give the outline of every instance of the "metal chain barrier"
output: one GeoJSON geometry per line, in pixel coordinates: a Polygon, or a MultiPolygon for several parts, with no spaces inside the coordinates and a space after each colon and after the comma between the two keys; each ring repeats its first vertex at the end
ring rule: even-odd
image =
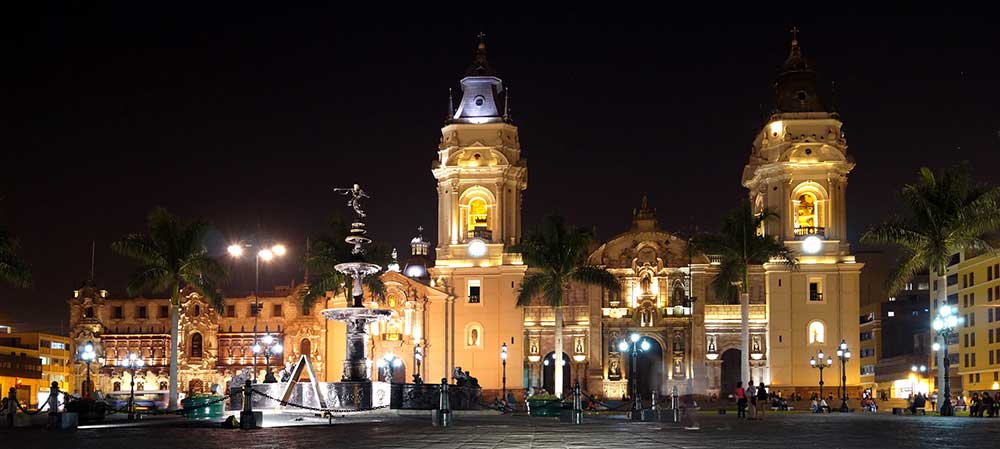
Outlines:
{"type": "MultiPolygon", "coordinates": [[[[17,407],[24,413],[32,416],[37,415],[43,411],[47,407],[52,396],[51,391],[49,395],[46,399],[43,404],[38,407],[34,412],[30,411],[19,402],[21,401],[15,401],[17,407]]],[[[62,406],[62,403],[58,404],[62,406]]]]}

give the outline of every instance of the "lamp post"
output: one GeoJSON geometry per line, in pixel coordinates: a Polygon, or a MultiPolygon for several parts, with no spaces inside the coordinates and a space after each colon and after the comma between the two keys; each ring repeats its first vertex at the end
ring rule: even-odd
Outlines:
{"type": "Polygon", "coordinates": [[[91,363],[96,357],[96,353],[92,343],[89,342],[85,344],[79,357],[86,362],[86,379],[82,390],[82,397],[85,399],[90,399],[93,391],[93,386],[91,378],[91,363]]]}
{"type": "Polygon", "coordinates": [[[647,351],[651,346],[648,340],[644,339],[637,333],[630,333],[628,341],[622,340],[619,344],[619,350],[622,352],[628,352],[630,358],[629,361],[629,376],[628,380],[631,385],[630,391],[632,398],[632,403],[631,412],[633,420],[641,420],[642,404],[639,394],[637,360],[640,351],[647,351]]]}
{"type": "MultiPolygon", "coordinates": [[[[269,262],[276,257],[282,257],[287,253],[287,248],[281,244],[275,244],[268,247],[263,247],[258,250],[255,255],[255,279],[254,302],[252,305],[252,311],[254,318],[253,333],[254,349],[259,346],[257,337],[258,321],[258,317],[260,313],[259,292],[260,288],[259,284],[260,278],[260,261],[269,262]]],[[[244,249],[251,249],[261,246],[256,242],[241,241],[228,246],[227,250],[230,255],[235,258],[241,257],[244,253],[244,249]]],[[[257,384],[257,366],[256,349],[253,358],[253,381],[257,384]]]]}
{"type": "Polygon", "coordinates": [[[423,356],[422,353],[422,349],[418,344],[414,348],[415,371],[413,375],[413,379],[415,384],[419,384],[423,383],[423,382],[420,376],[422,360],[423,356]]]}
{"type": "Polygon", "coordinates": [[[824,386],[823,373],[824,369],[831,366],[833,362],[832,358],[826,357],[822,350],[820,350],[815,357],[811,357],[809,362],[812,367],[819,369],[820,378],[819,383],[819,397],[821,402],[823,399],[823,384],[824,386]]]}
{"type": "Polygon", "coordinates": [[[398,367],[402,365],[402,360],[393,354],[391,353],[387,353],[377,361],[377,367],[383,370],[383,377],[387,382],[392,383],[394,379],[394,368],[398,367]]]}
{"type": "Polygon", "coordinates": [[[851,356],[846,340],[842,340],[837,351],[837,355],[841,362],[842,374],[842,402],[840,410],[843,414],[849,412],[849,408],[847,402],[848,398],[846,380],[846,364],[851,356]]]}
{"type": "Polygon", "coordinates": [[[255,344],[252,349],[254,353],[254,360],[256,363],[256,355],[262,352],[265,358],[266,370],[264,383],[274,383],[277,381],[270,369],[269,361],[272,355],[280,355],[283,351],[283,347],[280,342],[268,333],[261,337],[260,342],[255,344]],[[263,346],[259,344],[263,342],[263,346]]]}
{"type": "Polygon", "coordinates": [[[506,369],[508,354],[507,343],[502,343],[500,355],[502,366],[502,392],[501,403],[504,404],[504,413],[507,408],[506,381],[506,369]]]}
{"type": "Polygon", "coordinates": [[[944,379],[943,394],[939,395],[939,401],[940,405],[939,414],[942,416],[954,416],[954,409],[950,397],[950,384],[949,377],[950,363],[948,351],[949,339],[954,333],[954,328],[961,324],[964,320],[956,315],[954,308],[946,304],[938,308],[937,314],[932,323],[932,327],[942,338],[944,344],[940,346],[943,351],[944,359],[944,379]]]}
{"type": "Polygon", "coordinates": [[[144,367],[144,361],[141,356],[135,353],[129,353],[128,357],[119,361],[118,365],[123,368],[129,369],[131,373],[130,384],[130,394],[128,406],[128,420],[135,420],[136,416],[135,411],[134,393],[135,389],[135,379],[136,369],[144,367]]]}
{"type": "Polygon", "coordinates": [[[914,365],[910,367],[913,374],[913,379],[915,379],[914,385],[911,388],[911,394],[915,397],[917,390],[917,385],[919,385],[919,380],[922,374],[926,372],[927,368],[926,365],[914,365]]]}

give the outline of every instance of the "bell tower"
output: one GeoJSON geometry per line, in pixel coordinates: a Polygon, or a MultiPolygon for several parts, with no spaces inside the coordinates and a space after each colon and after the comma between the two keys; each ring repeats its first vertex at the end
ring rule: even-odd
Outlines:
{"type": "Polygon", "coordinates": [[[476,263],[486,260],[491,264],[503,264],[502,256],[506,247],[517,243],[521,236],[521,192],[526,189],[527,166],[521,155],[517,126],[512,123],[509,113],[509,93],[487,59],[484,35],[480,34],[480,39],[473,62],[461,80],[462,97],[456,110],[449,100],[449,115],[443,128],[437,158],[432,165],[432,171],[437,181],[438,207],[437,265],[447,264],[452,260],[476,263]]]}
{"type": "MultiPolygon", "coordinates": [[[[797,29],[793,29],[790,50],[773,84],[774,96],[772,114],[755,137],[749,161],[743,172],[743,184],[749,191],[749,201],[756,212],[767,208],[778,217],[767,222],[759,232],[774,236],[793,252],[798,262],[796,270],[783,263],[764,263],[768,325],[766,364],[770,384],[810,387],[818,385],[818,374],[805,362],[820,349],[832,355],[843,339],[850,349],[859,349],[859,275],[863,264],[856,263],[847,240],[845,191],[849,172],[856,166],[849,153],[841,119],[821,95],[814,69],[803,56],[797,29]]],[[[858,386],[860,369],[855,365],[847,367],[848,385],[858,386]]]]}
{"type": "Polygon", "coordinates": [[[511,246],[519,243],[522,233],[521,215],[522,193],[526,188],[527,167],[521,153],[518,131],[509,114],[509,93],[488,60],[484,35],[480,34],[474,58],[461,81],[462,96],[457,108],[449,101],[448,116],[442,130],[437,159],[432,163],[432,172],[437,182],[438,204],[438,222],[435,266],[429,269],[431,284],[449,293],[447,301],[431,304],[431,314],[441,313],[443,328],[429,331],[431,350],[444,354],[444,372],[451,374],[459,367],[476,377],[485,390],[502,389],[505,371],[507,386],[522,384],[525,339],[523,311],[517,306],[517,296],[526,268],[520,255],[511,251],[511,246]],[[508,348],[506,372],[497,354],[501,347],[508,348]]]}

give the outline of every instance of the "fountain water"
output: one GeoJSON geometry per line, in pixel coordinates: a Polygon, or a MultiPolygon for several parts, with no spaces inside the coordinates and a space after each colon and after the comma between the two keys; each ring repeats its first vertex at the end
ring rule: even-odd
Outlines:
{"type": "Polygon", "coordinates": [[[366,236],[365,226],[362,220],[366,215],[361,207],[360,200],[369,196],[355,183],[352,188],[339,188],[334,190],[350,197],[348,205],[354,209],[355,217],[350,233],[344,240],[352,246],[352,260],[334,266],[337,271],[346,275],[352,279],[351,303],[349,307],[326,309],[320,312],[329,320],[342,321],[346,323],[346,358],[343,364],[343,374],[341,382],[331,383],[328,393],[328,398],[333,407],[354,406],[363,409],[379,405],[383,399],[388,400],[387,387],[383,393],[384,398],[375,397],[370,376],[371,362],[369,355],[369,323],[389,319],[393,314],[393,310],[366,308],[363,303],[363,277],[380,272],[381,267],[365,260],[365,245],[371,243],[371,239],[366,236]]]}

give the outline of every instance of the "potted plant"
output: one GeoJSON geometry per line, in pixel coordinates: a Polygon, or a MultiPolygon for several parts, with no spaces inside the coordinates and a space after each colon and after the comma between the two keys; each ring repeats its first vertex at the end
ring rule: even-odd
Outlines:
{"type": "Polygon", "coordinates": [[[558,417],[561,409],[561,400],[556,395],[547,393],[533,394],[527,398],[528,411],[530,416],[543,417],[558,417]]]}

